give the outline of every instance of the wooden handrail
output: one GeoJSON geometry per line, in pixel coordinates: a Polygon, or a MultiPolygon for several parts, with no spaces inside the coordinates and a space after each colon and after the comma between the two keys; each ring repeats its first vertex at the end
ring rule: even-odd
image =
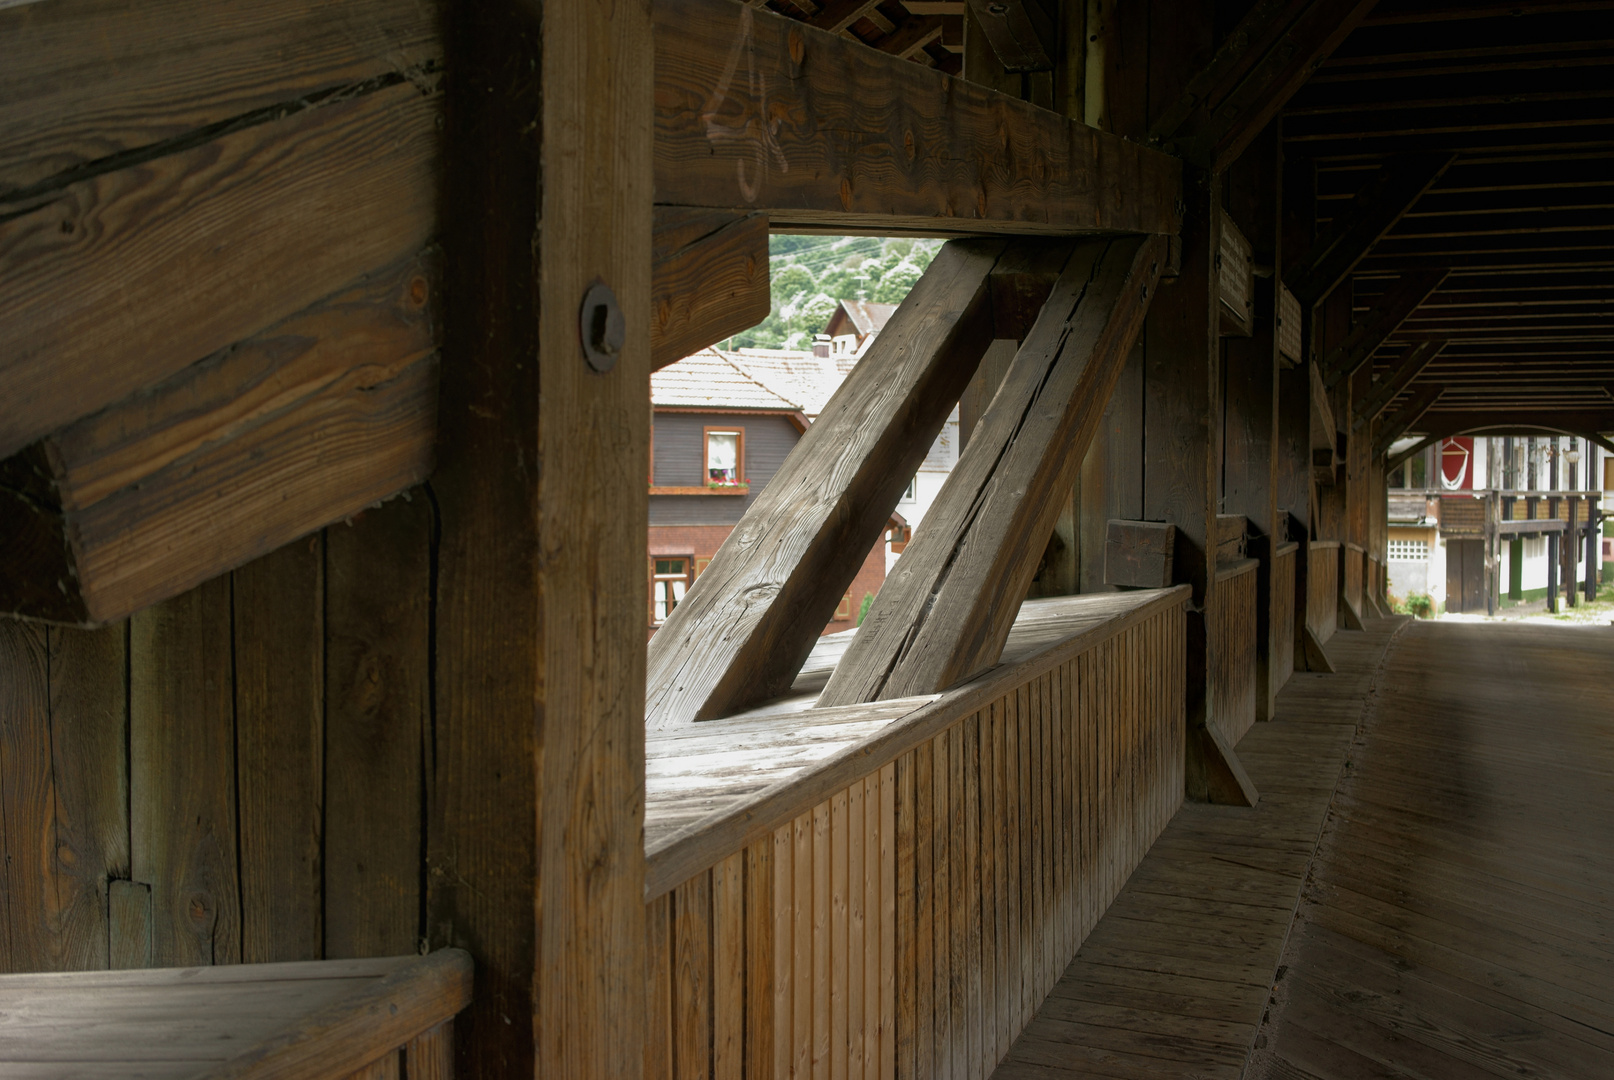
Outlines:
{"type": "MultiPolygon", "coordinates": [[[[1126,598],[1127,609],[1079,630],[1022,659],[1006,663],[905,713],[875,734],[850,745],[797,774],[745,796],[663,837],[646,850],[645,895],[649,901],[797,816],[856,778],[872,773],[1016,687],[1038,677],[1084,651],[1167,608],[1188,602],[1189,586],[1151,590],[1146,601],[1136,602],[1141,593],[1094,594],[1080,598],[1097,604],[1107,597],[1126,598]]],[[[718,735],[724,721],[702,723],[718,735]]],[[[882,703],[871,703],[865,708],[876,711],[882,703]]]]}

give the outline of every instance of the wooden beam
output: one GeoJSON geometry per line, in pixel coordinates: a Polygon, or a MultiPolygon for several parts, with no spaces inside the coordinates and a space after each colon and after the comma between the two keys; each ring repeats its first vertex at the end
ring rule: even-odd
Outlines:
{"type": "Polygon", "coordinates": [[[394,264],[283,322],[63,429],[0,467],[0,495],[10,506],[0,517],[0,611],[83,626],[112,621],[169,598],[425,480],[432,467],[438,387],[437,344],[430,314],[439,277],[428,255],[394,264]]]}
{"type": "Polygon", "coordinates": [[[1374,436],[1374,456],[1383,456],[1392,444],[1421,419],[1439,398],[1445,387],[1438,384],[1428,384],[1415,391],[1409,400],[1382,422],[1374,436]]]}
{"type": "Polygon", "coordinates": [[[649,644],[646,723],[658,730],[721,715],[786,691],[886,522],[903,489],[957,401],[993,335],[989,275],[1005,252],[1002,240],[949,242],[942,250],[789,457],[649,644]]]}
{"type": "Polygon", "coordinates": [[[1056,36],[1056,13],[1050,13],[1039,0],[968,0],[968,8],[975,17],[1004,70],[1012,72],[1048,71],[1053,69],[1060,52],[1056,36]]]}
{"type": "Polygon", "coordinates": [[[1164,237],[1088,243],[1076,249],[971,439],[970,444],[878,596],[819,699],[824,706],[942,691],[995,665],[1061,508],[1057,493],[1070,490],[1143,319],[1166,258],[1164,237]]]}
{"type": "Polygon", "coordinates": [[[1389,372],[1375,383],[1367,395],[1354,405],[1353,432],[1359,431],[1378,417],[1440,353],[1446,342],[1442,340],[1428,340],[1409,345],[1393,363],[1389,372]]]}
{"type": "Polygon", "coordinates": [[[434,234],[440,96],[404,83],[238,130],[166,156],[61,184],[49,200],[13,216],[0,217],[0,401],[0,457],[146,387],[327,297],[362,274],[422,250],[434,234]]]}
{"type": "Polygon", "coordinates": [[[1151,126],[1149,136],[1200,167],[1217,172],[1227,169],[1373,7],[1375,0],[1262,0],[1251,7],[1218,49],[1209,64],[1189,81],[1177,101],[1166,108],[1151,126]]]}
{"type": "Polygon", "coordinates": [[[720,0],[658,0],[654,7],[656,50],[655,158],[656,203],[766,213],[775,229],[802,226],[882,233],[901,231],[1043,234],[1176,232],[1181,165],[1170,157],[1022,102],[771,13],[720,0]]]}
{"type": "Polygon", "coordinates": [[[1411,271],[1404,275],[1385,293],[1376,300],[1366,317],[1356,323],[1348,334],[1321,359],[1321,367],[1325,386],[1330,390],[1355,373],[1401,325],[1444,281],[1448,273],[1445,269],[1411,271]]]}
{"type": "MultiPolygon", "coordinates": [[[[855,23],[864,18],[879,6],[879,0],[830,0],[816,14],[807,20],[809,25],[832,34],[838,34],[848,29],[855,23]]],[[[762,8],[763,4],[757,3],[752,6],[762,8]]]]}
{"type": "Polygon", "coordinates": [[[443,230],[447,280],[437,467],[431,486],[440,524],[434,539],[433,697],[422,925],[432,945],[468,947],[476,962],[474,1003],[455,1020],[456,1073],[471,1076],[636,1077],[643,1071],[646,987],[643,821],[645,607],[651,296],[653,46],[648,7],[578,0],[555,6],[452,4],[445,13],[451,47],[443,230]],[[622,342],[608,371],[591,367],[580,348],[584,296],[598,281],[610,286],[622,315],[622,342]]]}
{"type": "Polygon", "coordinates": [[[933,15],[923,16],[911,16],[896,26],[892,32],[874,42],[874,48],[883,53],[905,60],[909,59],[942,36],[945,24],[942,17],[933,15]]]}
{"type": "Polygon", "coordinates": [[[763,215],[659,206],[655,211],[652,250],[651,339],[652,369],[658,369],[760,323],[770,311],[768,220],[763,215]]]}
{"type": "Polygon", "coordinates": [[[1303,304],[1315,304],[1331,293],[1440,176],[1456,157],[1448,153],[1402,155],[1388,160],[1374,179],[1355,197],[1348,211],[1330,223],[1327,231],[1283,274],[1286,283],[1303,304]]]}

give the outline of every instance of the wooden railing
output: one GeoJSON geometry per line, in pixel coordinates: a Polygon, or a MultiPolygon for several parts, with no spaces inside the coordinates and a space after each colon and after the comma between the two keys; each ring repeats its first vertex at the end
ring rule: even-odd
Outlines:
{"type": "Polygon", "coordinates": [[[653,736],[647,796],[647,927],[651,1029],[647,1041],[647,1078],[984,1076],[998,1061],[1182,800],[1186,588],[1141,593],[1093,595],[1025,605],[1000,666],[949,693],[900,701],[695,724],[682,738],[707,749],[683,755],[653,736]],[[725,777],[702,788],[690,763],[704,756],[725,777]],[[821,759],[791,771],[777,762],[794,754],[821,759]]]}
{"type": "Polygon", "coordinates": [[[1222,732],[1229,746],[1236,745],[1256,719],[1256,696],[1258,565],[1257,559],[1244,559],[1218,569],[1208,637],[1211,648],[1210,718],[1222,732]]]}
{"type": "Polygon", "coordinates": [[[1288,681],[1294,671],[1296,577],[1297,573],[1298,543],[1288,542],[1276,546],[1271,572],[1271,615],[1273,631],[1271,638],[1269,662],[1271,692],[1275,695],[1288,681]]]}
{"type": "Polygon", "coordinates": [[[445,949],[423,956],[115,971],[85,971],[0,975],[0,1076],[97,1076],[185,1077],[191,1080],[399,1080],[452,1080],[454,1073],[453,1019],[472,999],[472,960],[462,949],[445,949]]]}
{"type": "Polygon", "coordinates": [[[1308,548],[1306,603],[1307,624],[1319,644],[1325,642],[1334,634],[1338,624],[1338,603],[1340,592],[1340,545],[1338,541],[1311,541],[1308,548]]]}

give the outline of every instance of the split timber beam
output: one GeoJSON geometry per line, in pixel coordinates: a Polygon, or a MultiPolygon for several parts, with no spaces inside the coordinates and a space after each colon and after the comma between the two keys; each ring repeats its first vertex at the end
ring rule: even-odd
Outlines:
{"type": "Polygon", "coordinates": [[[1352,431],[1356,432],[1377,419],[1382,413],[1440,353],[1447,343],[1443,340],[1430,339],[1412,344],[1403,351],[1383,378],[1379,380],[1353,409],[1352,431]]]}
{"type": "Polygon", "coordinates": [[[1441,176],[1456,156],[1448,153],[1402,155],[1386,161],[1379,174],[1354,199],[1342,216],[1330,224],[1326,232],[1284,273],[1284,282],[1303,304],[1315,305],[1340,285],[1373,247],[1441,176]]]}
{"type": "Polygon", "coordinates": [[[871,608],[820,698],[820,705],[849,704],[944,691],[996,664],[1061,508],[1056,493],[1070,490],[1138,332],[1167,257],[1164,237],[1091,242],[1076,248],[958,463],[871,608]]]}
{"type": "Polygon", "coordinates": [[[764,215],[672,207],[657,207],[654,214],[652,260],[651,327],[652,369],[656,370],[751,327],[767,317],[771,305],[768,249],[769,223],[764,215]]]}
{"type": "Polygon", "coordinates": [[[1412,428],[1435,403],[1444,391],[1444,385],[1431,384],[1418,389],[1408,401],[1383,421],[1382,425],[1374,434],[1373,457],[1383,456],[1394,442],[1412,428]]]}
{"type": "Polygon", "coordinates": [[[775,229],[806,228],[883,233],[906,230],[936,234],[1175,234],[1178,230],[1182,167],[1177,159],[1040,108],[772,13],[723,0],[657,0],[656,5],[655,203],[766,214],[775,229]]]}
{"type": "Polygon", "coordinates": [[[1209,64],[1189,81],[1178,100],[1162,112],[1149,131],[1151,141],[1167,144],[1185,159],[1212,172],[1225,171],[1371,10],[1376,0],[1258,0],[1216,52],[1209,64]]]}
{"type": "Polygon", "coordinates": [[[1325,387],[1332,389],[1347,379],[1368,362],[1377,350],[1446,279],[1448,271],[1444,269],[1411,271],[1402,276],[1379,298],[1366,316],[1333,348],[1320,360],[1325,387]]]}
{"type": "Polygon", "coordinates": [[[653,731],[718,716],[786,692],[935,437],[994,337],[992,274],[997,267],[1013,267],[1018,282],[1028,261],[1012,257],[1018,248],[1048,241],[959,240],[946,244],[870,348],[650,643],[646,720],[653,731]]]}

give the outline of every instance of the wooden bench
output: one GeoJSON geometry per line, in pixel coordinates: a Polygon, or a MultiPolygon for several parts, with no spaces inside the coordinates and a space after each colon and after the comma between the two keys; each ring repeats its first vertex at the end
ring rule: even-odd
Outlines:
{"type": "Polygon", "coordinates": [[[471,1000],[472,961],[464,950],[447,949],[423,956],[206,967],[0,975],[0,1075],[12,1080],[91,1080],[114,1077],[147,1080],[360,1080],[439,1080],[453,1076],[452,1018],[471,1000]]]}

